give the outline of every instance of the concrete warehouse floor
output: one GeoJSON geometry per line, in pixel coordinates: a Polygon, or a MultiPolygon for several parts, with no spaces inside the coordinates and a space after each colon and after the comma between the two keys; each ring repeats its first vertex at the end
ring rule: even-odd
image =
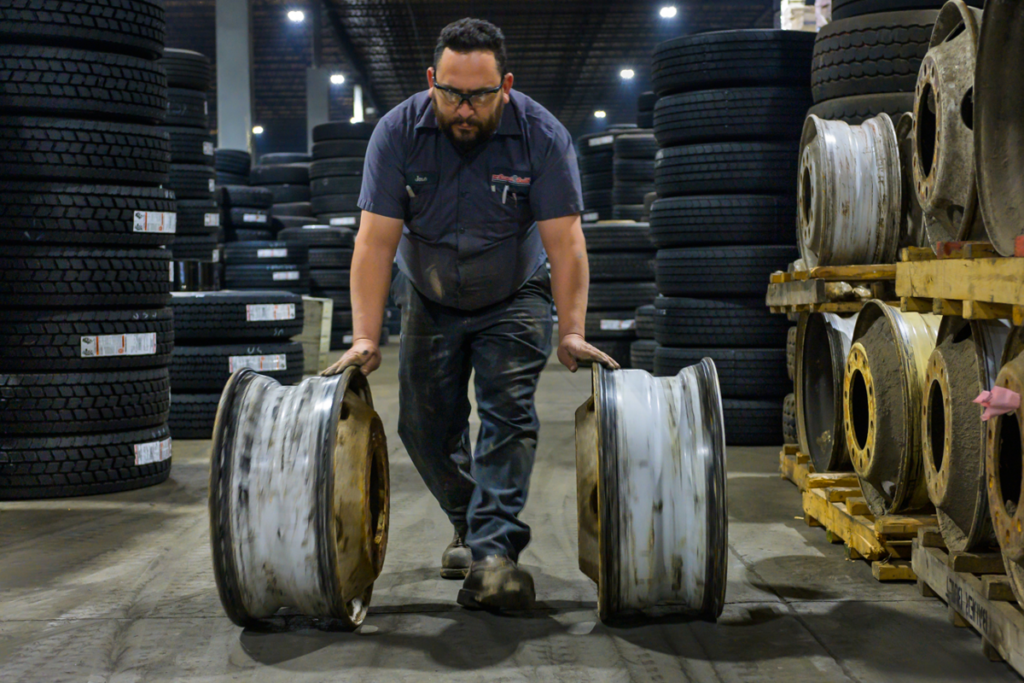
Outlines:
{"type": "Polygon", "coordinates": [[[531,496],[524,515],[534,528],[534,539],[522,561],[535,575],[540,605],[532,615],[514,618],[464,611],[454,603],[459,584],[438,578],[439,555],[452,534],[448,523],[422,483],[397,438],[397,345],[385,348],[384,368],[372,377],[375,402],[387,428],[391,459],[391,534],[384,571],[376,585],[369,617],[359,633],[321,632],[296,624],[287,632],[251,632],[235,627],[222,612],[212,574],[207,515],[208,442],[175,442],[172,479],[159,487],[123,494],[67,500],[0,504],[0,682],[14,682],[313,681],[718,681],[1018,681],[1006,665],[985,660],[977,634],[950,626],[943,602],[920,597],[913,585],[875,583],[867,563],[844,560],[843,546],[828,544],[824,531],[804,526],[797,489],[776,475],[778,446],[729,449],[730,554],[728,604],[718,625],[703,622],[611,629],[597,621],[595,586],[577,568],[573,412],[589,393],[589,372],[572,375],[553,362],[542,379],[537,402],[543,425],[531,496]]]}

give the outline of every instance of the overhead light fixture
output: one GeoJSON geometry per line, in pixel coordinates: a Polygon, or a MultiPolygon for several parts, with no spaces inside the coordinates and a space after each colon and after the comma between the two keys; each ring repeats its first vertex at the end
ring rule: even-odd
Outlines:
{"type": "Polygon", "coordinates": [[[673,18],[677,16],[677,8],[674,6],[665,6],[660,9],[660,14],[661,18],[668,19],[673,18]]]}
{"type": "Polygon", "coordinates": [[[265,129],[261,126],[257,125],[252,128],[252,133],[255,135],[259,135],[263,134],[264,130],[265,129]]]}
{"type": "Polygon", "coordinates": [[[366,107],[365,112],[368,115],[372,115],[376,113],[376,111],[374,107],[366,107]]]}
{"type": "Polygon", "coordinates": [[[299,10],[292,10],[287,13],[287,17],[291,22],[296,23],[300,23],[304,21],[305,15],[303,11],[299,10]]]}
{"type": "Polygon", "coordinates": [[[350,118],[350,123],[354,124],[360,122],[358,118],[354,116],[350,118]]]}
{"type": "Polygon", "coordinates": [[[634,70],[630,69],[624,69],[620,71],[620,77],[625,80],[630,80],[634,78],[635,74],[634,70]]]}
{"type": "Polygon", "coordinates": [[[598,110],[594,112],[594,117],[598,119],[605,119],[607,115],[605,111],[603,110],[598,110]]]}
{"type": "Polygon", "coordinates": [[[335,85],[340,85],[345,83],[345,77],[341,74],[332,74],[330,77],[330,82],[335,85]]]}

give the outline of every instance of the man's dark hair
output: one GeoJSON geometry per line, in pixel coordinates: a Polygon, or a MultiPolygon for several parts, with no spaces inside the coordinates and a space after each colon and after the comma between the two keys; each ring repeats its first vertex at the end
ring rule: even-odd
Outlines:
{"type": "Polygon", "coordinates": [[[443,52],[446,48],[456,52],[464,53],[483,50],[490,51],[494,54],[499,72],[502,77],[507,73],[506,68],[507,57],[503,32],[498,27],[485,20],[470,18],[464,18],[448,25],[441,32],[434,52],[434,64],[435,70],[443,52]]]}

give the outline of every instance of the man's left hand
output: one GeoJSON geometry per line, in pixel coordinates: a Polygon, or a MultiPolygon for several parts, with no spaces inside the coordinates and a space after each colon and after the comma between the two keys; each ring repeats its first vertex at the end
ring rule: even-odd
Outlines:
{"type": "Polygon", "coordinates": [[[560,362],[572,372],[576,372],[579,366],[579,361],[591,361],[600,363],[606,367],[615,370],[620,369],[619,364],[609,356],[590,344],[579,334],[567,334],[560,342],[557,352],[557,356],[560,362]]]}

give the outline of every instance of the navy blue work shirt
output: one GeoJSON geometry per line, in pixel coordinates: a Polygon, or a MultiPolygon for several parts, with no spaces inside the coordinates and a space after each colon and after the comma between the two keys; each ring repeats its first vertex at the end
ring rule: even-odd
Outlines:
{"type": "Polygon", "coordinates": [[[418,93],[387,113],[375,127],[366,154],[359,205],[362,210],[405,221],[398,253],[398,266],[422,295],[440,304],[462,310],[474,310],[502,301],[516,292],[547,260],[535,221],[580,214],[583,204],[579,173],[571,137],[563,125],[544,107],[513,89],[496,131],[488,141],[464,157],[439,128],[427,91],[418,93]]]}

